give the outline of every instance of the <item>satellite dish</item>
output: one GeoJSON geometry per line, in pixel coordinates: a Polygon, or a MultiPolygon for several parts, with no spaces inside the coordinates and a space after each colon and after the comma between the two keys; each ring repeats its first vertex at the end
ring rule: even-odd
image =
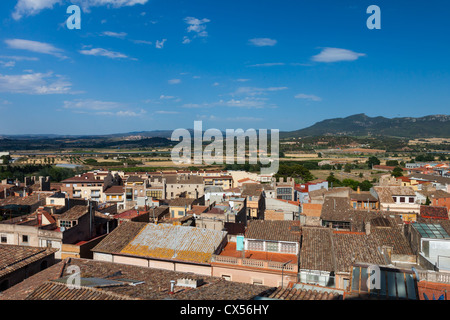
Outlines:
{"type": "Polygon", "coordinates": [[[60,231],[63,232],[66,230],[65,227],[60,227],[60,231]]]}

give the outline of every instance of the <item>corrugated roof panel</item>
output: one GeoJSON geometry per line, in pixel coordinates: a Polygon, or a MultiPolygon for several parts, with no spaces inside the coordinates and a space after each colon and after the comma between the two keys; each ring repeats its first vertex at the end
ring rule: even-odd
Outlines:
{"type": "Polygon", "coordinates": [[[141,231],[120,253],[151,257],[169,259],[187,260],[198,262],[209,262],[212,254],[220,244],[227,233],[224,231],[218,231],[206,229],[182,226],[177,226],[165,224],[149,224],[141,230],[141,231]]]}

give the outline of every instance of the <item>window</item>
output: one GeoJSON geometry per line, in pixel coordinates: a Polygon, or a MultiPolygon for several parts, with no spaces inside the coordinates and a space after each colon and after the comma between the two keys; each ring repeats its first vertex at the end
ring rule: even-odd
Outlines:
{"type": "Polygon", "coordinates": [[[231,276],[229,275],[222,275],[222,278],[227,281],[231,281],[231,276]]]}
{"type": "Polygon", "coordinates": [[[248,250],[259,251],[264,251],[264,245],[263,241],[253,240],[249,240],[248,243],[248,250]]]}
{"type": "Polygon", "coordinates": [[[1,243],[7,243],[7,236],[5,235],[1,235],[1,243]]]}
{"type": "Polygon", "coordinates": [[[296,254],[296,244],[292,243],[281,243],[281,252],[284,253],[289,253],[296,254]]]}
{"type": "Polygon", "coordinates": [[[278,252],[278,242],[266,242],[266,251],[277,252],[278,252]]]}
{"type": "Polygon", "coordinates": [[[51,201],[50,199],[50,204],[54,204],[55,203],[53,199],[51,201]]]}
{"type": "Polygon", "coordinates": [[[414,203],[414,198],[412,197],[409,198],[409,203],[414,203]]]}
{"type": "Polygon", "coordinates": [[[60,223],[60,227],[68,228],[72,227],[72,223],[71,221],[67,221],[61,220],[60,223]]]}
{"type": "Polygon", "coordinates": [[[404,203],[405,201],[405,197],[400,197],[400,203],[404,203]]]}
{"type": "Polygon", "coordinates": [[[24,243],[28,243],[28,235],[22,235],[22,242],[24,243]]]}

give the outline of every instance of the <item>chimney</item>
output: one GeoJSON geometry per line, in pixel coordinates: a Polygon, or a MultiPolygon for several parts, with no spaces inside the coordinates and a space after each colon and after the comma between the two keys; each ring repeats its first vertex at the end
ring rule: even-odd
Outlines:
{"type": "Polygon", "coordinates": [[[175,282],[176,281],[172,280],[170,282],[170,289],[169,294],[174,294],[174,288],[175,282]]]}
{"type": "Polygon", "coordinates": [[[358,186],[357,189],[357,194],[360,194],[361,193],[360,186],[358,186]]]}

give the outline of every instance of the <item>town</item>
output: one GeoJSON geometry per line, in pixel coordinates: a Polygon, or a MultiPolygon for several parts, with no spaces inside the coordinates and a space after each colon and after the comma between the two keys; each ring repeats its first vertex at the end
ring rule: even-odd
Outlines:
{"type": "Polygon", "coordinates": [[[419,300],[448,299],[447,291],[450,287],[450,171],[448,162],[406,162],[402,175],[396,177],[389,165],[372,165],[383,174],[368,191],[350,187],[335,186],[324,178],[302,183],[293,177],[279,177],[240,170],[186,170],[142,172],[91,170],[57,182],[52,182],[49,176],[26,176],[23,181],[7,179],[0,183],[0,225],[2,268],[0,279],[0,300],[55,299],[165,299],[169,297],[182,300],[238,299],[247,300],[387,300],[392,299],[419,300]],[[77,289],[73,289],[73,270],[78,270],[77,289]]]}

